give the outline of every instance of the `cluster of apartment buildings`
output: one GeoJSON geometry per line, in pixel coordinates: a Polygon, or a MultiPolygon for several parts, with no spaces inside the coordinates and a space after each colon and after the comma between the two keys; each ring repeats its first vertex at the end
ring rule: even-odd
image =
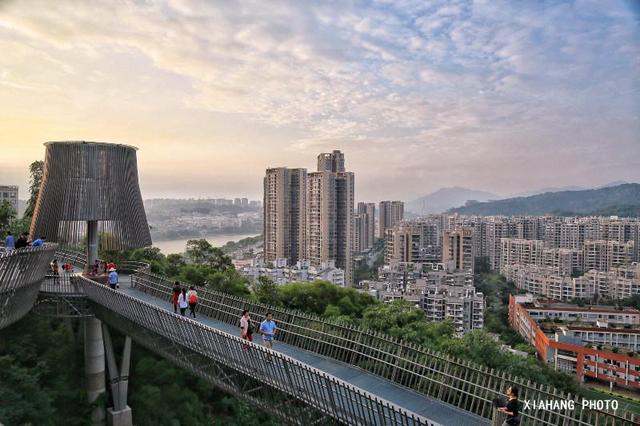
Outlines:
{"type": "Polygon", "coordinates": [[[531,294],[515,296],[511,295],[509,301],[509,320],[511,327],[524,337],[536,350],[539,357],[557,369],[573,375],[581,382],[589,380],[621,386],[640,391],[640,358],[635,355],[640,349],[640,311],[630,307],[594,306],[581,307],[564,303],[541,301],[531,294]]]}
{"type": "Polygon", "coordinates": [[[331,153],[321,153],[317,159],[317,172],[308,172],[303,168],[294,168],[280,167],[267,169],[264,181],[264,261],[271,264],[283,261],[290,267],[301,261],[308,261],[310,265],[316,268],[329,261],[333,261],[336,267],[343,269],[346,283],[351,283],[353,243],[354,187],[354,174],[345,170],[344,154],[338,150],[331,153]]]}
{"type": "Polygon", "coordinates": [[[232,199],[218,198],[211,200],[213,205],[220,206],[231,206],[248,207],[257,208],[261,207],[261,202],[258,200],[250,200],[247,198],[236,198],[232,199]]]}
{"type": "MultiPolygon", "coordinates": [[[[309,172],[303,168],[280,167],[267,169],[264,181],[264,261],[271,266],[284,263],[289,267],[307,263],[315,269],[331,263],[344,271],[344,284],[353,286],[353,254],[369,251],[376,242],[376,207],[374,203],[359,203],[354,210],[354,173],[346,170],[344,154],[336,150],[330,153],[320,153],[317,158],[317,171],[309,172]]],[[[384,201],[379,204],[379,232],[383,234],[387,229],[403,219],[404,205],[401,201],[384,201]]]]}
{"type": "Polygon", "coordinates": [[[236,268],[244,275],[249,278],[256,280],[260,277],[267,277],[277,284],[284,284],[292,282],[308,282],[316,280],[324,280],[338,286],[345,286],[345,278],[344,271],[336,266],[333,260],[321,263],[318,267],[312,266],[308,260],[303,260],[299,261],[294,265],[288,265],[285,259],[279,259],[271,263],[266,263],[262,257],[257,257],[243,264],[236,264],[236,268]]]}
{"type": "Polygon", "coordinates": [[[520,289],[557,300],[586,299],[619,299],[640,293],[640,272],[638,248],[640,236],[640,221],[632,219],[600,218],[590,218],[552,223],[547,226],[545,234],[535,239],[501,238],[500,272],[520,289]]]}
{"type": "Polygon", "coordinates": [[[379,300],[388,302],[399,299],[407,300],[423,310],[427,319],[433,321],[451,320],[457,333],[463,333],[483,327],[484,317],[484,297],[482,293],[476,291],[473,285],[473,274],[470,268],[456,269],[452,260],[445,263],[425,263],[395,262],[380,268],[377,281],[363,281],[360,286],[379,300]]]}
{"type": "Polygon", "coordinates": [[[474,230],[470,227],[456,224],[446,215],[432,215],[417,220],[407,221],[398,221],[385,229],[383,233],[385,241],[384,266],[379,269],[377,281],[366,281],[360,284],[381,300],[388,301],[401,298],[409,301],[423,309],[428,320],[438,321],[451,320],[457,333],[463,333],[483,327],[485,302],[484,295],[476,290],[473,284],[474,264],[476,255],[474,230]]]}

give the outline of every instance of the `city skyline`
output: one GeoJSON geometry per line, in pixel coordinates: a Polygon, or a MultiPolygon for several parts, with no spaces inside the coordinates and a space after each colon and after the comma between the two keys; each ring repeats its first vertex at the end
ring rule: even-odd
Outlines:
{"type": "Polygon", "coordinates": [[[28,163],[42,158],[42,143],[50,140],[77,139],[124,143],[139,147],[140,178],[143,197],[230,197],[240,195],[259,200],[265,168],[290,165],[314,169],[313,154],[340,149],[348,159],[347,168],[357,173],[356,201],[410,200],[444,187],[460,186],[508,195],[545,187],[580,186],[595,187],[613,181],[640,181],[639,104],[640,95],[638,8],[630,2],[563,2],[496,5],[490,2],[444,2],[426,5],[422,2],[314,4],[273,2],[267,11],[256,5],[176,1],[117,7],[109,2],[80,6],[67,1],[50,4],[3,2],[0,6],[0,100],[6,108],[0,118],[3,134],[0,143],[0,184],[17,184],[25,195],[28,163]]]}

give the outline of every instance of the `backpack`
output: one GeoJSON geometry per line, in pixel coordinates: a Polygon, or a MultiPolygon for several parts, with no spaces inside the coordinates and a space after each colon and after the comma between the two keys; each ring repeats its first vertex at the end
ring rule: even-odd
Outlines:
{"type": "Polygon", "coordinates": [[[189,302],[190,304],[194,304],[197,303],[197,295],[194,291],[189,297],[189,302]]]}

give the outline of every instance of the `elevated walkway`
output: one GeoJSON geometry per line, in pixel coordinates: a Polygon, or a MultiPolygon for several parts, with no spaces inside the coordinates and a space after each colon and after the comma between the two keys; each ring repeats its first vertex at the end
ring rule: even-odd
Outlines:
{"type": "MultiPolygon", "coordinates": [[[[379,397],[396,406],[440,424],[454,424],[474,426],[489,425],[490,421],[442,402],[429,398],[351,365],[346,364],[287,344],[275,341],[274,346],[275,352],[283,354],[304,365],[316,368],[320,371],[379,397]]],[[[122,278],[119,291],[132,297],[157,307],[180,319],[185,318],[173,313],[173,308],[168,299],[164,300],[131,287],[130,276],[122,278]]],[[[239,336],[239,327],[206,317],[200,314],[195,321],[233,336],[239,336]]],[[[261,341],[257,336],[256,343],[261,341]]]]}

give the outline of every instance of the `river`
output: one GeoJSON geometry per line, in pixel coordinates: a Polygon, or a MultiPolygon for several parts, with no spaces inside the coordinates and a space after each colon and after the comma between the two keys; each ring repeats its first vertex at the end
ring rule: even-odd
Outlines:
{"type": "MultiPolygon", "coordinates": [[[[182,253],[185,251],[187,241],[191,239],[201,239],[202,237],[192,237],[187,239],[155,241],[153,242],[153,246],[159,248],[163,254],[182,253]]],[[[249,237],[253,237],[259,234],[255,233],[251,233],[247,234],[219,234],[203,237],[211,244],[216,247],[220,247],[230,241],[237,241],[249,237]]]]}

